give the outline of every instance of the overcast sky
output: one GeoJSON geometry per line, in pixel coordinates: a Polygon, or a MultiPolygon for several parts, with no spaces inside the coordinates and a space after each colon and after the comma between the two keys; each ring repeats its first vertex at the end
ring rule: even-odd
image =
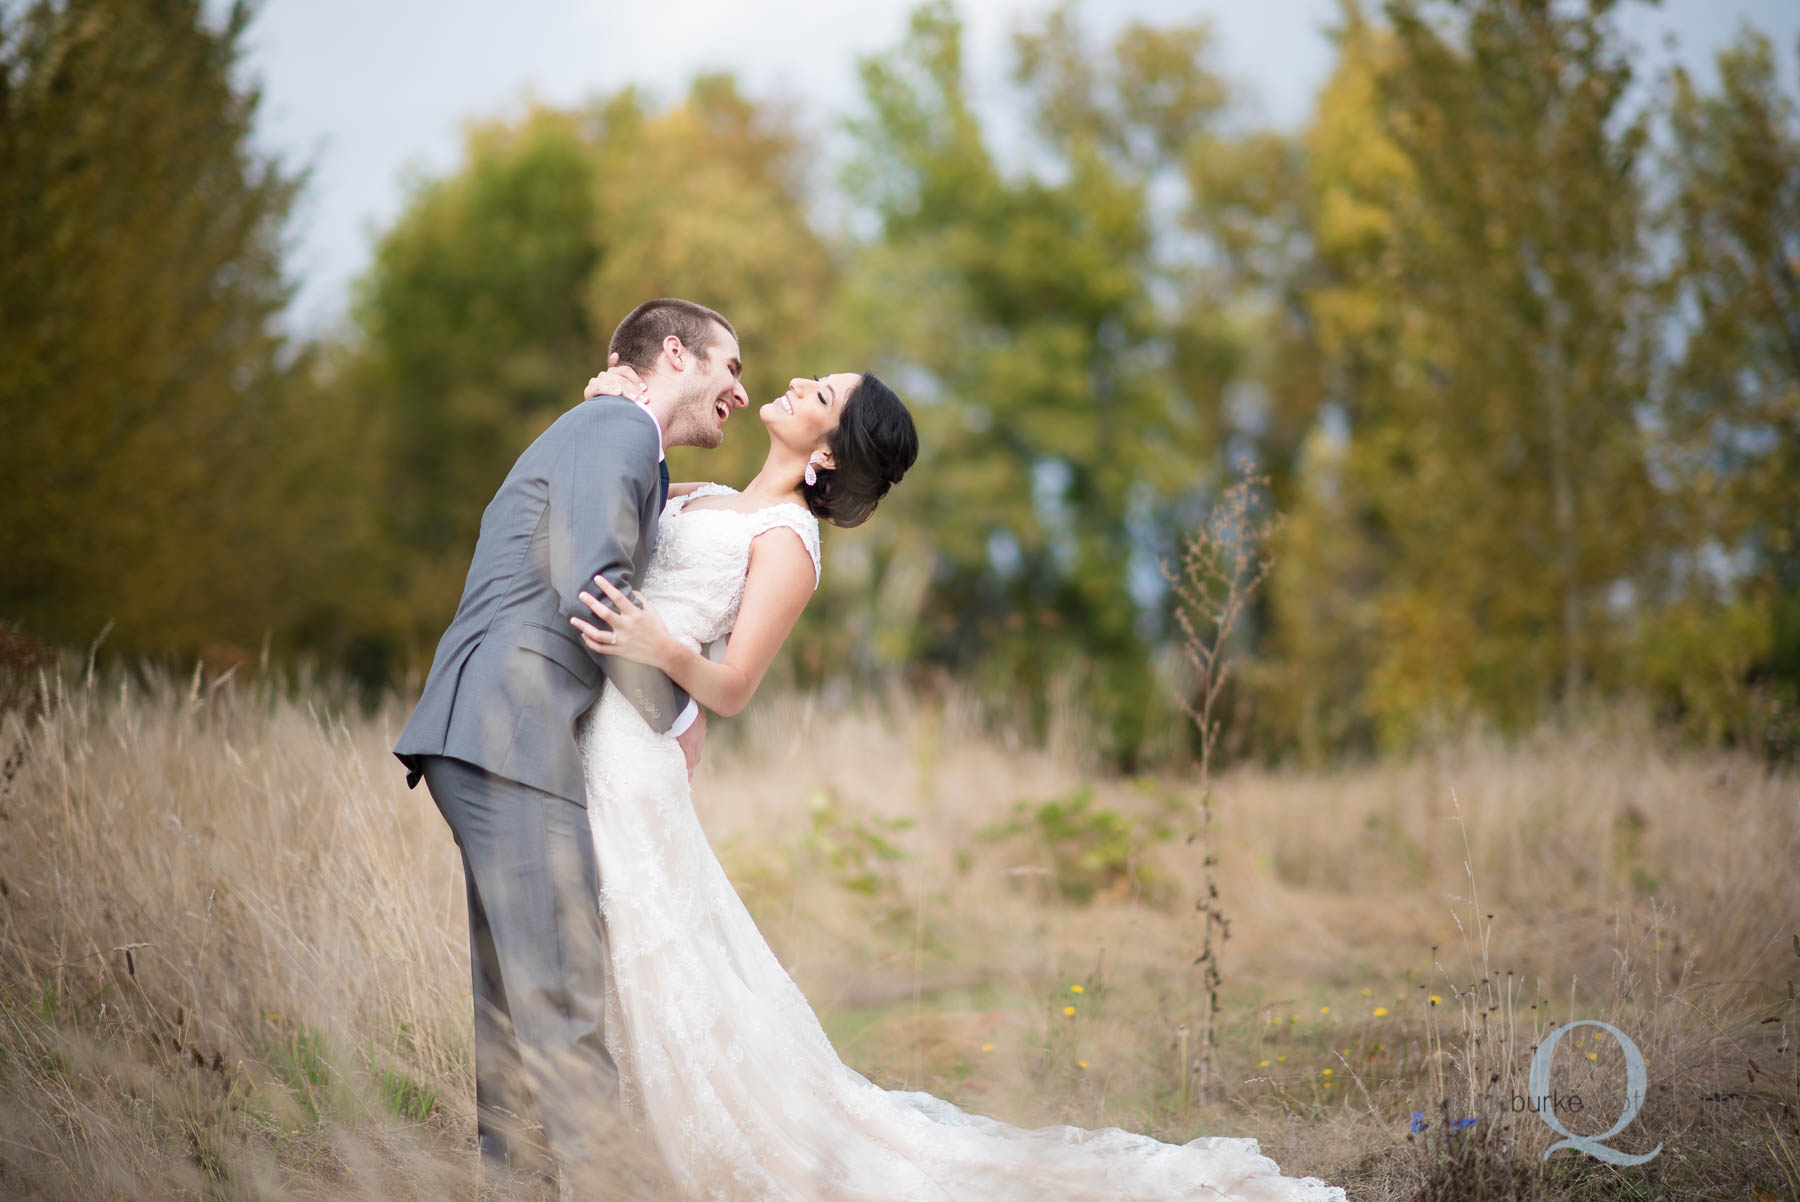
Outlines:
{"type": "MultiPolygon", "coordinates": [[[[366,267],[373,236],[401,210],[408,173],[440,174],[456,166],[463,121],[516,112],[527,97],[563,105],[634,83],[666,98],[678,94],[697,71],[733,70],[751,95],[786,97],[814,130],[829,130],[857,105],[856,59],[897,45],[915,0],[667,0],[631,4],[602,0],[266,0],[250,32],[248,69],[265,87],[260,140],[291,163],[311,163],[314,175],[295,221],[291,267],[301,285],[291,317],[297,332],[316,332],[343,314],[352,280],[366,267]]],[[[1242,86],[1246,120],[1293,126],[1303,121],[1332,58],[1325,31],[1339,9],[1334,0],[1090,0],[1083,12],[1099,39],[1134,19],[1162,25],[1205,17],[1217,31],[1219,68],[1242,86]]],[[[1650,65],[1668,62],[1663,34],[1674,32],[1682,59],[1704,75],[1712,53],[1746,21],[1775,37],[1786,77],[1792,86],[1800,7],[1794,0],[1668,0],[1658,8],[1631,12],[1627,25],[1650,65]]],[[[980,104],[995,111],[1003,105],[1009,34],[1019,23],[1052,7],[1043,0],[963,0],[967,58],[980,104]]]]}

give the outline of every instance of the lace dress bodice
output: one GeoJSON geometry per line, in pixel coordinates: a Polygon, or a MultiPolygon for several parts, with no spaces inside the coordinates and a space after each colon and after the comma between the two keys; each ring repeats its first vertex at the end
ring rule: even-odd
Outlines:
{"type": "Polygon", "coordinates": [[[741,603],[752,539],[778,527],[792,530],[799,535],[813,560],[816,586],[821,568],[818,519],[799,504],[785,503],[746,512],[725,508],[688,506],[697,498],[737,494],[735,489],[719,484],[701,484],[687,494],[669,499],[661,519],[657,543],[639,588],[656,607],[672,633],[698,646],[711,642],[732,629],[741,603]]]}
{"type": "MultiPolygon", "coordinates": [[[[714,855],[692,807],[683,753],[673,737],[657,734],[610,684],[580,730],[606,940],[607,984],[603,1037],[619,1071],[625,1115],[652,1139],[685,1197],[773,1202],[1177,1202],[1344,1202],[1344,1192],[1311,1179],[1284,1178],[1252,1139],[1203,1138],[1178,1146],[1114,1128],[1017,1128],[965,1110],[925,1092],[882,1089],[841,1061],[804,995],[775,958],[714,855]]],[[[731,491],[711,484],[668,503],[642,589],[675,634],[697,647],[732,629],[742,596],[751,540],[778,525],[796,530],[819,565],[817,520],[795,504],[749,512],[687,507],[687,501],[731,491]]],[[[580,1193],[606,1183],[570,1182],[580,1193]]]]}

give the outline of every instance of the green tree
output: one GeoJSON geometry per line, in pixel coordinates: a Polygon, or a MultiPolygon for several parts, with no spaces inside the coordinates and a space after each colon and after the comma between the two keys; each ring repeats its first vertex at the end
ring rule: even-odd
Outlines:
{"type": "Polygon", "coordinates": [[[356,303],[362,353],[344,367],[379,413],[383,541],[393,549],[390,588],[395,621],[408,635],[411,657],[427,656],[457,601],[481,514],[517,453],[579,395],[581,382],[598,367],[596,341],[580,296],[600,252],[594,241],[593,162],[578,121],[569,115],[536,109],[516,123],[475,125],[468,133],[465,166],[453,176],[420,184],[404,214],[381,239],[356,303]]]}
{"type": "Polygon", "coordinates": [[[1093,52],[1067,7],[1017,37],[1015,75],[1035,119],[1034,169],[1007,170],[992,155],[967,92],[959,20],[947,4],[916,10],[904,45],[862,65],[868,115],[855,126],[859,151],[847,178],[880,234],[852,271],[841,312],[884,335],[873,347],[921,402],[925,455],[902,503],[909,528],[929,532],[936,549],[928,575],[917,567],[918,544],[896,535],[920,617],[915,637],[902,653],[979,670],[992,687],[1044,711],[1056,679],[1081,672],[1107,750],[1130,757],[1144,736],[1147,709],[1160,693],[1148,670],[1156,597],[1133,593],[1133,581],[1151,578],[1178,505],[1201,486],[1211,451],[1206,417],[1178,388],[1171,363],[1173,311],[1158,299],[1176,274],[1150,193],[1157,182],[1182,183],[1176,165],[1223,107],[1224,89],[1207,64],[1204,29],[1131,27],[1102,52],[1093,52]]]}
{"type": "Polygon", "coordinates": [[[1380,427],[1380,400],[1418,312],[1389,298],[1402,295],[1401,258],[1391,250],[1417,206],[1413,165],[1383,128],[1378,79],[1398,54],[1393,42],[1347,7],[1345,27],[1337,33],[1338,64],[1316,100],[1313,121],[1296,141],[1301,178],[1295,212],[1266,232],[1261,223],[1241,221],[1243,249],[1235,258],[1269,260],[1268,246],[1300,245],[1298,252],[1274,257],[1270,271],[1250,285],[1277,290],[1282,298],[1267,340],[1268,361],[1256,375],[1272,389],[1297,394],[1300,413],[1310,403],[1316,413],[1303,438],[1288,488],[1278,474],[1272,485],[1289,520],[1276,537],[1279,561],[1269,583],[1269,633],[1262,660],[1247,667],[1259,699],[1258,734],[1268,751],[1296,750],[1310,763],[1347,748],[1372,745],[1380,719],[1370,687],[1383,646],[1379,615],[1395,549],[1384,536],[1376,492],[1361,465],[1367,454],[1360,441],[1380,427]]]}
{"type": "Polygon", "coordinates": [[[260,503],[281,504],[263,486],[294,411],[277,317],[288,296],[279,262],[280,238],[299,179],[250,147],[258,92],[235,82],[250,7],[236,3],[213,25],[197,0],[147,4],[108,0],[40,0],[0,13],[0,480],[0,610],[50,640],[84,642],[116,618],[115,646],[130,650],[258,639],[287,602],[297,547],[271,545],[257,530],[260,503]]]}
{"type": "Polygon", "coordinates": [[[1620,632],[1606,610],[1610,591],[1642,571],[1656,543],[1655,506],[1638,412],[1648,391],[1656,316],[1650,286],[1645,190],[1648,113],[1627,103],[1633,75],[1608,2],[1575,8],[1488,0],[1463,5],[1395,0],[1380,24],[1347,7],[1340,70],[1318,119],[1337,133],[1315,156],[1313,210],[1325,269],[1310,298],[1334,401],[1349,428],[1338,507],[1369,546],[1349,559],[1374,576],[1365,704],[1387,738],[1403,739],[1435,715],[1484,714],[1509,726],[1532,719],[1550,699],[1573,702],[1618,659],[1620,632]]]}
{"type": "MultiPolygon", "coordinates": [[[[456,603],[483,509],[519,452],[580,396],[583,381],[604,364],[607,342],[617,321],[643,298],[681,294],[725,312],[739,331],[752,395],[776,395],[791,374],[820,371],[808,352],[817,315],[828,302],[832,262],[807,219],[801,139],[781,119],[743,99],[728,79],[704,76],[680,102],[657,111],[629,89],[574,112],[536,107],[517,120],[485,123],[469,130],[462,167],[419,186],[403,214],[381,240],[355,309],[361,342],[345,373],[380,413],[380,475],[385,496],[383,541],[393,549],[387,603],[405,662],[422,664],[456,603]]],[[[752,414],[737,415],[720,452],[671,454],[675,477],[744,480],[766,446],[752,414]]]]}
{"type": "Polygon", "coordinates": [[[1800,594],[1800,106],[1781,90],[1769,41],[1750,32],[1718,56],[1720,91],[1702,95],[1685,72],[1676,71],[1670,121],[1673,136],[1669,163],[1676,190],[1668,216],[1680,242],[1673,278],[1675,311],[1687,318],[1661,410],[1669,446],[1678,453],[1669,462],[1691,503],[1689,541],[1709,533],[1730,549],[1747,553],[1752,586],[1800,594]]]}
{"type": "Polygon", "coordinates": [[[619,318],[648,296],[673,295],[696,298],[725,314],[738,332],[751,408],[734,415],[726,427],[724,444],[710,451],[678,449],[669,457],[673,478],[744,482],[759,468],[768,447],[755,408],[786,390],[790,378],[858,368],[820,341],[820,327],[832,303],[837,270],[831,246],[818,229],[818,187],[825,183],[811,145],[781,111],[745,99],[728,76],[704,75],[694,80],[683,103],[650,113],[632,97],[605,107],[610,135],[594,166],[599,178],[595,215],[603,254],[585,283],[585,303],[603,342],[619,318]]]}
{"type": "Polygon", "coordinates": [[[1667,167],[1673,192],[1664,217],[1678,249],[1667,278],[1667,299],[1678,333],[1659,395],[1660,467],[1667,477],[1668,506],[1676,511],[1685,579],[1674,582],[1671,611],[1648,621],[1642,636],[1647,680],[1704,736],[1733,738],[1765,750],[1794,750],[1800,735],[1800,451],[1800,106],[1781,90],[1772,49],[1766,37],[1748,31],[1718,56],[1719,90],[1705,95],[1681,69],[1673,75],[1667,167]],[[1733,568],[1720,593],[1703,564],[1709,547],[1722,551],[1733,568]]]}

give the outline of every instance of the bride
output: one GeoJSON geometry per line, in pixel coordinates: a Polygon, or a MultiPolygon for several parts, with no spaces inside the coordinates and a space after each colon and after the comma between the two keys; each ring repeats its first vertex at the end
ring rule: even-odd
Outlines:
{"type": "MultiPolygon", "coordinates": [[[[1343,1191],[1310,1179],[1283,1178],[1252,1139],[1202,1138],[1177,1146],[1118,1129],[1019,1128],[968,1112],[928,1093],[880,1088],[840,1061],[804,996],[769,949],[719,864],[691,805],[685,756],[673,737],[657,734],[610,684],[580,729],[607,941],[605,1040],[619,1071],[625,1112],[647,1131],[672,1177],[696,1198],[865,1202],[930,1199],[982,1202],[1141,1199],[1344,1199],[1343,1191]]],[[[862,523],[916,459],[919,444],[910,415],[894,393],[871,373],[793,379],[787,392],[759,409],[770,445],[762,470],[740,491],[716,483],[672,486],[652,557],[634,602],[597,577],[602,596],[582,596],[598,620],[572,619],[590,650],[656,666],[709,710],[730,716],[744,708],[820,579],[819,518],[847,527],[862,523]],[[730,631],[724,659],[713,662],[699,648],[730,631]]],[[[628,369],[615,368],[591,381],[586,392],[636,395],[639,385],[628,369]]]]}

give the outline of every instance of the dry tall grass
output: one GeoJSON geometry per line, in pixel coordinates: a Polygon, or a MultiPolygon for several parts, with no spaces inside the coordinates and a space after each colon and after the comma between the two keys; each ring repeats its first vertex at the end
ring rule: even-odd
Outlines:
{"type": "MultiPolygon", "coordinates": [[[[1191,781],[1094,779],[1082,769],[1077,720],[1046,751],[1016,746],[964,698],[926,705],[893,698],[840,708],[789,696],[719,724],[695,787],[703,821],[759,922],[854,1066],[881,1082],[926,1088],[1018,1123],[1119,1124],[1177,1140],[1204,1133],[1256,1134],[1285,1169],[1346,1181],[1355,1197],[1799,1197],[1794,980],[1800,979],[1800,782],[1729,755],[1678,754],[1641,720],[1614,713],[1510,743],[1475,731],[1410,757],[1315,775],[1237,770],[1217,781],[1220,888],[1233,915],[1220,1026],[1228,1099],[1182,1113],[1175,1030],[1188,1014],[1197,864],[1179,836],[1191,781]],[[1650,1060],[1651,1100],[1613,1146],[1662,1154],[1641,1168],[1615,1169],[1569,1151],[1541,1161],[1552,1134],[1532,1115],[1501,1112],[1543,1032],[1570,1018],[1604,1018],[1632,1034],[1650,1060]]],[[[0,755],[12,769],[0,797],[0,1197],[472,1197],[475,1171],[462,884],[451,839],[423,790],[409,793],[388,750],[405,711],[345,718],[326,687],[67,671],[45,675],[42,714],[15,707],[0,718],[0,755]]],[[[1616,1046],[1569,1036],[1556,1054],[1557,1089],[1587,1091],[1589,1112],[1568,1125],[1596,1133],[1618,1113],[1623,1077],[1616,1046]]]]}

